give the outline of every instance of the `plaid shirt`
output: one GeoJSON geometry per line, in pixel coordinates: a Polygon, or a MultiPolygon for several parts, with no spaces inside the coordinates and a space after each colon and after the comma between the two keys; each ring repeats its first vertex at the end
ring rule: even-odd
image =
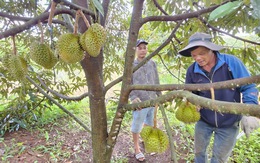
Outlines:
{"type": "MultiPolygon", "coordinates": [[[[132,82],[133,85],[146,85],[155,84],[159,84],[159,79],[157,69],[157,67],[154,61],[150,60],[149,61],[133,73],[132,82]]],[[[135,99],[135,98],[139,98],[142,101],[153,99],[161,95],[161,92],[159,91],[155,91],[137,90],[132,90],[129,96],[131,101],[135,99]]],[[[138,66],[139,62],[136,58],[133,63],[134,68],[137,64],[138,66]]]]}

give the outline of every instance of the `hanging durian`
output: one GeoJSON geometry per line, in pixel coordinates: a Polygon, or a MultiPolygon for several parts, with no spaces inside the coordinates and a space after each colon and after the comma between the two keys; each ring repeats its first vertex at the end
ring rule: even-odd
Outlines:
{"type": "Polygon", "coordinates": [[[20,57],[22,56],[14,55],[6,55],[8,54],[4,55],[3,60],[2,58],[3,65],[7,71],[8,71],[10,76],[13,80],[20,81],[24,81],[28,71],[27,66],[28,68],[27,63],[24,58],[20,57]]]}
{"type": "Polygon", "coordinates": [[[30,58],[35,62],[43,67],[47,69],[49,69],[53,68],[58,61],[58,59],[54,54],[53,50],[51,49],[49,45],[44,42],[44,38],[43,29],[41,23],[37,24],[39,25],[41,32],[41,39],[40,41],[36,41],[31,43],[30,52],[30,58]]]}
{"type": "Polygon", "coordinates": [[[91,56],[93,57],[97,57],[99,55],[100,51],[104,44],[106,40],[106,32],[104,28],[100,24],[96,23],[95,23],[91,25],[83,35],[81,35],[80,40],[80,44],[83,49],[91,56]]]}
{"type": "Polygon", "coordinates": [[[78,62],[82,60],[84,56],[84,52],[82,48],[80,47],[79,42],[79,34],[69,33],[67,33],[62,35],[58,38],[56,46],[57,54],[58,54],[60,59],[65,62],[68,63],[74,63],[78,62]]]}
{"type": "Polygon", "coordinates": [[[38,42],[34,42],[31,44],[30,51],[30,56],[32,60],[43,67],[47,69],[51,69],[56,64],[58,60],[57,57],[55,57],[53,52],[49,46],[47,44],[38,42]]]}
{"type": "Polygon", "coordinates": [[[192,123],[197,122],[200,118],[200,113],[197,111],[196,106],[197,105],[194,105],[187,101],[188,102],[182,102],[179,106],[175,113],[176,118],[180,121],[184,122],[185,123],[192,123]]]}
{"type": "Polygon", "coordinates": [[[7,69],[9,68],[10,63],[10,59],[11,55],[7,54],[5,54],[2,59],[2,63],[4,68],[7,69]]]}
{"type": "Polygon", "coordinates": [[[2,62],[5,69],[6,69],[10,76],[10,80],[11,79],[22,82],[26,79],[26,76],[28,71],[27,67],[27,63],[25,59],[21,56],[20,57],[17,53],[15,41],[15,36],[12,37],[13,54],[5,54],[2,59],[2,62]]]}

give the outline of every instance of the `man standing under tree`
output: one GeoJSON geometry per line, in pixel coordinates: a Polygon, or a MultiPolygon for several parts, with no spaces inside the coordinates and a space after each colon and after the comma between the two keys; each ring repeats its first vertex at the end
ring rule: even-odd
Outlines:
{"type": "MultiPolygon", "coordinates": [[[[140,133],[143,127],[143,125],[146,125],[153,126],[154,112],[155,107],[150,107],[146,108],[138,108],[138,110],[133,111],[133,118],[131,127],[131,131],[133,136],[134,147],[135,153],[135,157],[138,161],[142,161],[146,160],[144,155],[141,151],[139,144],[139,139],[140,133]]],[[[136,85],[137,84],[141,85],[150,84],[159,84],[159,79],[157,69],[157,67],[154,61],[150,60],[141,67],[136,71],[133,74],[132,80],[132,84],[136,85]]],[[[129,96],[131,103],[135,103],[144,101],[149,100],[161,95],[161,91],[155,92],[156,91],[136,90],[132,90],[129,96]]],[[[137,41],[136,46],[136,58],[133,63],[134,67],[138,65],[146,56],[146,55],[148,51],[147,44],[149,43],[141,39],[137,41]]]]}
{"type": "MultiPolygon", "coordinates": [[[[250,75],[244,64],[239,59],[233,55],[219,53],[219,50],[224,48],[211,42],[212,37],[208,34],[204,33],[195,33],[190,38],[187,46],[179,52],[182,56],[191,57],[196,61],[188,68],[186,75],[186,83],[195,84],[211,83],[218,82],[240,78],[249,77],[250,75]]],[[[240,119],[242,122],[243,129],[252,128],[252,126],[256,128],[260,125],[255,117],[245,116],[240,115],[234,114],[222,113],[205,108],[200,108],[201,119],[195,124],[195,163],[204,163],[208,162],[207,148],[214,132],[214,138],[211,163],[226,163],[236,142],[236,138],[239,132],[240,119]]],[[[214,91],[215,100],[240,103],[242,98],[242,102],[248,104],[258,104],[258,91],[255,84],[248,84],[232,89],[219,89],[214,91]]],[[[193,93],[203,97],[211,98],[211,91],[194,91],[193,93]]],[[[247,130],[243,130],[247,133],[247,130]]]]}

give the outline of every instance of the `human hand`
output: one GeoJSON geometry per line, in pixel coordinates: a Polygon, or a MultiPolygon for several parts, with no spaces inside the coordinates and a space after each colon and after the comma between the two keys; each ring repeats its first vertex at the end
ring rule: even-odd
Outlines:
{"type": "Polygon", "coordinates": [[[243,116],[241,120],[241,128],[244,132],[245,133],[247,138],[249,138],[249,136],[252,132],[260,127],[260,119],[257,118],[252,116],[243,116]]]}
{"type": "MultiPolygon", "coordinates": [[[[138,98],[135,98],[135,99],[130,102],[133,103],[137,103],[142,101],[138,98]]],[[[138,107],[137,110],[141,110],[143,108],[138,107]]]]}
{"type": "Polygon", "coordinates": [[[199,113],[202,108],[200,106],[196,106],[197,113],[198,111],[199,113]]]}
{"type": "Polygon", "coordinates": [[[135,103],[141,102],[142,101],[138,98],[136,98],[130,102],[135,103]]]}

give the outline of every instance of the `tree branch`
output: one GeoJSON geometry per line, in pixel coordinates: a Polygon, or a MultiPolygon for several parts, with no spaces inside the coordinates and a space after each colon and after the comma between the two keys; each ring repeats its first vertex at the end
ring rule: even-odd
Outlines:
{"type": "Polygon", "coordinates": [[[134,0],[134,6],[133,6],[131,24],[129,31],[129,36],[127,48],[126,53],[124,71],[122,81],[121,91],[120,96],[119,102],[115,116],[113,120],[109,134],[107,140],[107,150],[109,150],[113,149],[114,145],[115,145],[118,133],[119,133],[122,122],[125,112],[125,111],[121,109],[122,105],[128,102],[128,98],[129,92],[127,87],[131,84],[131,79],[133,71],[133,64],[135,53],[135,43],[137,39],[141,25],[140,27],[140,23],[142,14],[142,11],[144,0],[134,0]]]}
{"type": "Polygon", "coordinates": [[[131,104],[127,104],[123,106],[124,110],[134,110],[137,108],[144,108],[148,107],[153,106],[167,102],[172,102],[173,99],[178,98],[185,98],[191,103],[201,107],[208,108],[214,111],[219,111],[217,112],[236,114],[245,115],[249,115],[254,116],[260,118],[260,105],[252,104],[247,104],[228,102],[223,101],[208,99],[210,98],[205,98],[194,94],[188,91],[185,91],[179,90],[177,91],[173,91],[152,100],[148,100],[143,102],[131,104]]]}
{"type": "Polygon", "coordinates": [[[87,131],[90,133],[91,133],[91,130],[83,123],[73,114],[68,110],[65,108],[59,103],[51,97],[39,86],[28,76],[25,77],[33,84],[33,85],[37,87],[40,92],[41,93],[47,98],[51,101],[61,109],[67,114],[71,117],[78,123],[87,131]]]}
{"type": "Polygon", "coordinates": [[[108,12],[108,7],[110,3],[110,0],[103,0],[102,4],[104,11],[104,18],[102,15],[101,20],[101,25],[105,27],[105,23],[107,18],[108,12]]]}
{"type": "MultiPolygon", "coordinates": [[[[0,33],[0,39],[7,38],[5,37],[13,36],[24,31],[29,29],[38,24],[38,22],[42,22],[47,23],[47,20],[49,16],[49,13],[44,13],[36,17],[31,19],[22,25],[14,27],[14,28],[9,29],[4,32],[0,33]]],[[[67,9],[56,9],[54,15],[63,14],[65,13],[70,15],[73,16],[75,15],[75,11],[67,9]]],[[[53,22],[55,22],[54,20],[53,22]]]]}
{"type": "MultiPolygon", "coordinates": [[[[0,12],[0,16],[8,18],[12,20],[23,21],[27,21],[23,25],[17,26],[6,31],[2,33],[0,33],[0,39],[7,38],[5,37],[13,36],[24,31],[29,29],[38,24],[38,22],[48,23],[47,22],[49,16],[49,12],[42,13],[42,14],[34,18],[30,18],[24,17],[13,16],[9,14],[3,13],[5,12],[0,12]]],[[[68,14],[72,16],[73,17],[75,17],[75,11],[73,10],[82,10],[83,13],[90,15],[93,17],[95,16],[94,12],[70,2],[65,0],[61,0],[60,4],[70,7],[70,9],[64,8],[58,9],[56,8],[54,13],[54,17],[55,15],[64,14],[68,14]]],[[[57,20],[53,20],[53,23],[58,23],[64,25],[65,25],[65,23],[61,21],[57,20]]]]}
{"type": "Polygon", "coordinates": [[[253,44],[258,45],[260,45],[260,42],[255,42],[250,40],[244,39],[240,37],[238,37],[234,35],[232,35],[215,27],[211,25],[205,20],[201,17],[197,18],[208,27],[214,30],[214,31],[218,31],[219,32],[232,37],[238,40],[239,40],[253,44]]]}
{"type": "MultiPolygon", "coordinates": [[[[222,4],[213,6],[208,8],[197,11],[192,12],[188,13],[180,14],[172,16],[151,16],[143,18],[141,24],[144,24],[151,21],[175,21],[184,20],[190,18],[194,18],[206,13],[208,13],[212,11],[223,4],[222,2],[222,4]]],[[[226,3],[225,1],[224,3],[226,3]]]]}
{"type": "MultiPolygon", "coordinates": [[[[21,21],[26,22],[31,20],[32,19],[34,18],[26,17],[16,16],[8,14],[4,12],[1,12],[0,10],[0,17],[4,17],[9,19],[13,21],[21,21]]],[[[52,21],[52,22],[56,24],[60,24],[64,26],[65,26],[66,22],[65,24],[63,21],[56,19],[52,21]]],[[[43,23],[47,23],[47,19],[46,21],[43,21],[43,23]]],[[[10,29],[11,30],[14,28],[10,29]]]]}
{"type": "Polygon", "coordinates": [[[219,89],[230,88],[234,88],[239,87],[243,85],[255,83],[260,83],[260,75],[255,75],[257,76],[254,76],[242,78],[235,79],[226,81],[210,83],[198,84],[175,84],[157,85],[133,85],[129,86],[129,89],[132,90],[141,90],[158,91],[182,90],[197,91],[210,90],[210,88],[219,89]]]}
{"type": "Polygon", "coordinates": [[[43,87],[49,92],[58,97],[66,100],[75,101],[79,101],[83,99],[89,95],[89,93],[87,92],[81,95],[76,97],[72,97],[66,96],[57,92],[58,91],[55,91],[49,88],[48,87],[40,77],[37,77],[43,87]]]}
{"type": "MultiPolygon", "coordinates": [[[[182,22],[178,22],[178,23],[172,32],[166,40],[154,51],[145,58],[144,59],[143,61],[138,64],[138,65],[133,68],[133,72],[135,72],[137,70],[149,60],[156,55],[166,46],[170,43],[173,37],[174,37],[177,30],[180,27],[181,23],[182,22]]],[[[105,92],[106,92],[116,84],[122,81],[123,77],[124,76],[122,76],[118,78],[113,81],[107,85],[105,87],[105,92]]]]}
{"type": "Polygon", "coordinates": [[[163,14],[168,15],[166,11],[161,7],[157,1],[158,0],[153,0],[153,1],[155,5],[163,14]]]}
{"type": "Polygon", "coordinates": [[[171,42],[173,37],[174,37],[176,32],[180,26],[181,24],[181,22],[178,22],[178,23],[173,30],[167,39],[154,51],[145,58],[136,66],[134,68],[134,72],[142,66],[149,60],[156,55],[166,46],[171,42]]]}
{"type": "Polygon", "coordinates": [[[95,17],[95,13],[92,11],[78,5],[74,3],[69,2],[69,1],[64,0],[60,0],[62,1],[60,2],[62,5],[70,7],[70,10],[77,10],[75,11],[80,10],[82,10],[82,12],[93,17],[94,19],[95,17]]]}
{"type": "Polygon", "coordinates": [[[13,21],[29,21],[31,19],[33,19],[28,17],[23,17],[11,15],[7,13],[3,12],[0,11],[0,17],[8,18],[9,19],[13,21]]]}

